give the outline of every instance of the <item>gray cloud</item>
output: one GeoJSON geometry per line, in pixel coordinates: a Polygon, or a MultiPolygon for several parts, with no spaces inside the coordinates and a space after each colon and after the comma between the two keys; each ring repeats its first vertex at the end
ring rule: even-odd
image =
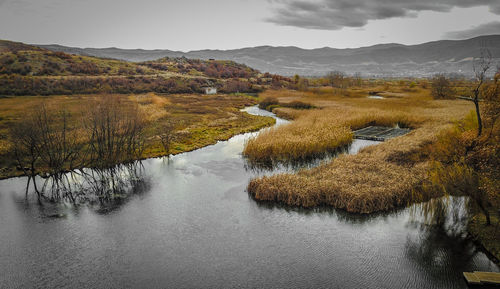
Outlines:
{"type": "Polygon", "coordinates": [[[313,1],[301,0],[283,0],[281,1],[272,1],[274,16],[264,20],[278,25],[299,27],[309,29],[336,30],[345,27],[361,27],[366,25],[369,20],[387,19],[398,17],[415,17],[420,11],[426,11],[447,12],[456,7],[465,8],[480,6],[488,6],[490,11],[496,14],[500,14],[500,1],[496,0],[421,0],[417,1],[413,0],[317,0],[313,1]]]}
{"type": "Polygon", "coordinates": [[[474,37],[483,35],[487,35],[500,34],[500,21],[495,21],[493,22],[486,23],[476,26],[472,27],[468,29],[460,31],[454,31],[445,33],[444,36],[445,38],[458,39],[466,39],[474,37]]]}

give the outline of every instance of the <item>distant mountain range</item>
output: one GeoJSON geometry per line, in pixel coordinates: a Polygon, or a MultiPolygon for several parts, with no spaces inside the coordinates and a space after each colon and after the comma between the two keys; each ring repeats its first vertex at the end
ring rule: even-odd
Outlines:
{"type": "Polygon", "coordinates": [[[55,45],[36,45],[50,50],[83,55],[118,59],[136,62],[158,59],[164,57],[182,57],[200,59],[232,60],[244,64],[261,71],[284,75],[293,75],[316,76],[323,75],[330,71],[339,70],[351,74],[358,72],[365,76],[385,77],[396,76],[403,76],[416,77],[429,76],[439,72],[472,75],[472,58],[480,55],[480,47],[486,47],[491,53],[495,61],[500,62],[500,35],[490,35],[464,40],[442,40],[417,45],[383,44],[360,48],[338,49],[328,47],[316,49],[304,49],[296,47],[281,47],[263,46],[230,50],[202,50],[185,52],[166,50],[155,50],[104,48],[78,48],[55,45]]]}

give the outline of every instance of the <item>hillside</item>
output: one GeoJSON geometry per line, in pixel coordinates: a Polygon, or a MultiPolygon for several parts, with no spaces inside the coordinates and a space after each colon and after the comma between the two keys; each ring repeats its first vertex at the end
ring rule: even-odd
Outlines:
{"type": "Polygon", "coordinates": [[[349,73],[360,72],[368,76],[428,76],[438,72],[471,74],[472,70],[471,59],[479,55],[480,47],[485,46],[490,50],[494,58],[500,59],[500,35],[492,35],[463,40],[442,40],[417,45],[383,44],[360,48],[338,49],[328,47],[308,50],[295,47],[278,47],[264,46],[231,50],[207,50],[191,51],[186,53],[168,50],[138,50],[111,48],[96,49],[92,48],[73,48],[56,45],[38,45],[54,51],[61,51],[93,56],[113,58],[132,61],[146,61],[166,57],[183,57],[197,59],[225,59],[243,63],[258,70],[283,75],[292,75],[296,74],[313,76],[322,75],[333,70],[340,70],[349,73]]]}
{"type": "Polygon", "coordinates": [[[207,61],[181,58],[171,58],[167,57],[156,60],[139,63],[135,63],[117,59],[80,55],[76,55],[70,50],[66,52],[60,51],[53,51],[37,47],[15,42],[0,40],[0,74],[15,74],[40,76],[55,75],[61,76],[72,75],[133,75],[137,74],[144,75],[148,75],[168,72],[189,75],[219,78],[250,77],[255,77],[259,72],[244,65],[236,63],[232,61],[207,61]]]}
{"type": "Polygon", "coordinates": [[[14,42],[0,40],[0,74],[18,74],[23,75],[46,76],[51,75],[55,76],[80,75],[127,75],[139,73],[153,74],[155,70],[149,69],[145,70],[135,64],[119,60],[109,59],[102,59],[93,57],[72,55],[62,52],[56,52],[36,47],[14,42]]]}
{"type": "Polygon", "coordinates": [[[183,52],[179,51],[163,50],[159,49],[155,50],[131,49],[122,49],[113,47],[109,48],[85,48],[69,47],[55,44],[53,45],[36,45],[36,46],[53,51],[56,51],[74,54],[98,57],[103,58],[111,58],[135,62],[142,62],[146,61],[155,60],[166,57],[181,57],[185,55],[183,52]]]}
{"type": "MultiPolygon", "coordinates": [[[[165,57],[154,61],[132,62],[114,59],[72,54],[60,51],[53,51],[16,42],[0,40],[0,95],[24,95],[41,94],[39,95],[90,93],[139,93],[152,91],[162,93],[185,93],[202,92],[204,86],[215,86],[222,92],[253,92],[260,91],[264,86],[272,84],[273,76],[264,74],[243,64],[225,60],[206,60],[188,59],[184,57],[176,58],[165,57]]],[[[275,76],[274,86],[279,85],[281,78],[275,76]]]]}

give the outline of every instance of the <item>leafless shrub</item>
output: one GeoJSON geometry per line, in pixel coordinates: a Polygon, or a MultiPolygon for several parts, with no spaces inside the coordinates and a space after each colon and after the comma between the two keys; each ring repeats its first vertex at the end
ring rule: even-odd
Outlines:
{"type": "Polygon", "coordinates": [[[450,80],[443,74],[436,74],[432,79],[432,85],[431,92],[432,96],[436,99],[448,99],[453,97],[454,92],[452,88],[452,84],[450,80]]]}
{"type": "Polygon", "coordinates": [[[40,192],[35,181],[35,176],[43,170],[44,174],[55,178],[54,187],[52,191],[54,196],[58,196],[60,187],[59,185],[64,172],[72,169],[80,165],[81,155],[82,144],[76,134],[76,128],[69,123],[69,113],[64,110],[56,111],[46,103],[42,103],[27,110],[28,115],[23,122],[16,123],[11,129],[11,136],[14,147],[14,154],[20,168],[29,176],[26,191],[28,191],[30,182],[32,179],[36,191],[39,197],[44,193],[40,192]]]}
{"type": "Polygon", "coordinates": [[[18,168],[22,170],[28,177],[26,189],[26,194],[27,196],[31,180],[33,180],[35,190],[40,200],[40,192],[36,186],[35,177],[37,174],[38,164],[40,157],[39,145],[40,141],[40,134],[35,122],[35,118],[29,112],[23,122],[15,122],[10,128],[10,134],[12,145],[13,154],[15,158],[18,168]]]}
{"type": "Polygon", "coordinates": [[[163,148],[167,156],[170,152],[172,142],[176,140],[175,125],[175,123],[171,121],[167,120],[168,121],[162,121],[157,130],[157,135],[161,142],[163,148]]]}
{"type": "Polygon", "coordinates": [[[84,122],[84,126],[88,134],[91,164],[98,168],[106,168],[118,163],[131,161],[140,157],[143,149],[145,140],[143,131],[145,124],[144,119],[136,103],[126,103],[116,96],[107,95],[94,100],[92,107],[87,113],[84,122]]]}
{"type": "Polygon", "coordinates": [[[333,72],[329,72],[326,76],[326,78],[331,86],[337,88],[346,88],[346,76],[344,72],[340,71],[331,71],[333,72]]]}

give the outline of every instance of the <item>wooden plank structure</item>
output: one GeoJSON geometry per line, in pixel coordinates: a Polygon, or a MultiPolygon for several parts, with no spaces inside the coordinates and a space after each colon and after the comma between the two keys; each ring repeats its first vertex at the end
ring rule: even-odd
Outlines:
{"type": "Polygon", "coordinates": [[[473,285],[480,285],[481,283],[481,281],[474,273],[470,272],[463,272],[463,274],[468,284],[473,285]]]}
{"type": "Polygon", "coordinates": [[[410,132],[410,129],[405,129],[396,127],[396,128],[377,126],[370,126],[353,132],[356,139],[361,139],[379,141],[384,141],[391,138],[404,135],[410,132]]]}
{"type": "Polygon", "coordinates": [[[475,271],[473,272],[463,272],[463,274],[468,284],[473,285],[500,285],[500,273],[491,272],[487,272],[475,271]]]}

